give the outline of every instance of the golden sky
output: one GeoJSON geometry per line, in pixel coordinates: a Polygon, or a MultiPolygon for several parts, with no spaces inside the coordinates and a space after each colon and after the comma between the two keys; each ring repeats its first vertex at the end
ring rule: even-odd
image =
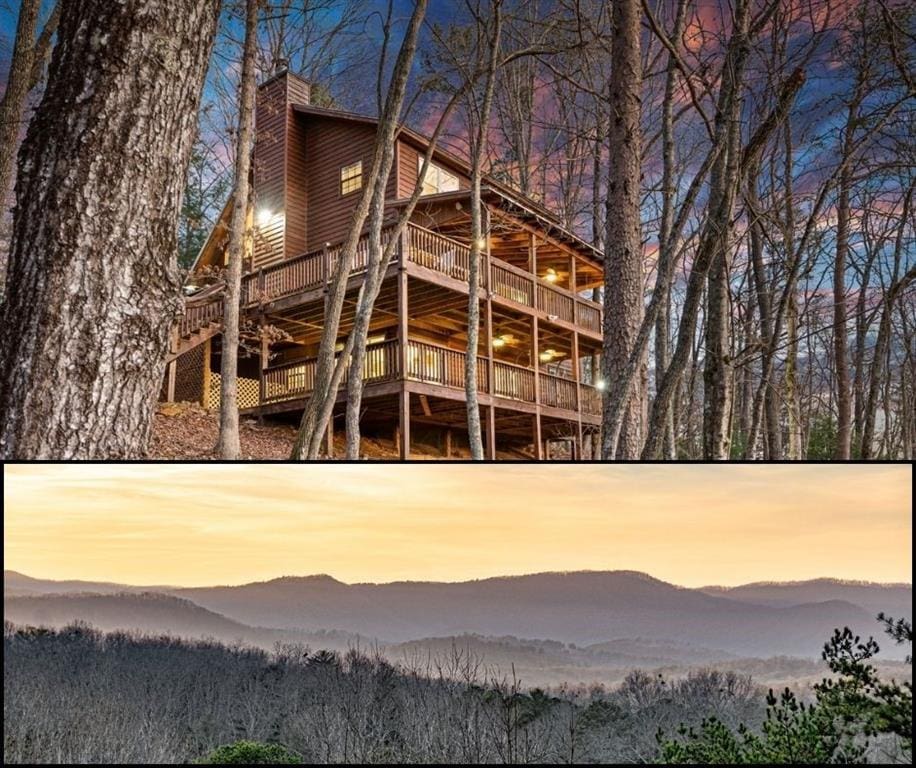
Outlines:
{"type": "Polygon", "coordinates": [[[440,465],[103,465],[11,465],[4,469],[4,566],[36,577],[105,580],[137,584],[234,584],[286,575],[328,573],[343,581],[450,580],[557,570],[631,569],[686,586],[829,576],[880,581],[911,581],[911,476],[909,466],[853,465],[440,465]]]}

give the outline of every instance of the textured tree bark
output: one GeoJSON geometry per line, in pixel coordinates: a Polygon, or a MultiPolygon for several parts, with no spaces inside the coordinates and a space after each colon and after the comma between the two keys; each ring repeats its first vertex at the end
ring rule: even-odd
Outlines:
{"type": "MultiPolygon", "coordinates": [[[[613,5],[612,74],[609,97],[611,116],[607,138],[612,151],[607,194],[604,281],[604,317],[602,363],[604,379],[616,387],[626,375],[627,362],[635,346],[643,315],[643,265],[640,231],[640,199],[641,145],[640,130],[642,67],[640,56],[640,34],[641,4],[638,0],[620,0],[613,5]]],[[[620,438],[614,447],[615,437],[608,426],[613,418],[611,397],[603,398],[603,423],[602,458],[606,460],[638,458],[641,445],[640,403],[644,393],[638,379],[630,376],[625,413],[620,425],[620,438]]]]}
{"type": "Polygon", "coordinates": [[[224,301],[221,356],[220,407],[220,424],[218,442],[218,452],[223,459],[239,459],[241,452],[239,432],[238,389],[239,302],[250,193],[249,174],[250,168],[256,82],[255,69],[259,0],[246,0],[246,26],[241,75],[233,204],[227,253],[228,263],[224,301]]]}
{"type": "Polygon", "coordinates": [[[176,254],[176,226],[201,92],[218,15],[218,0],[187,0],[180,13],[163,0],[128,0],[119,4],[99,0],[63,4],[46,90],[21,150],[7,294],[0,310],[0,455],[21,458],[116,458],[143,455],[149,438],[152,409],[162,379],[170,326],[181,304],[176,254]]]}

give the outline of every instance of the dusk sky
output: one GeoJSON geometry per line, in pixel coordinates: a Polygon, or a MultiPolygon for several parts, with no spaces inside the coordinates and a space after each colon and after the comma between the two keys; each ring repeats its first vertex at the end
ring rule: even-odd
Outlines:
{"type": "Polygon", "coordinates": [[[636,569],[685,586],[802,579],[824,576],[880,581],[911,581],[911,468],[904,466],[551,465],[532,467],[505,465],[81,465],[11,465],[4,469],[4,567],[38,577],[107,580],[138,584],[234,584],[286,575],[330,574],[343,581],[450,580],[554,570],[636,569]]]}

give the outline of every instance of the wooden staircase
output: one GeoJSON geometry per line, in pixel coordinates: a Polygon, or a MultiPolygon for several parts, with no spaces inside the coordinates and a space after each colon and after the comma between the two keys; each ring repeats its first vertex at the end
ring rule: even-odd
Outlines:
{"type": "Polygon", "coordinates": [[[221,332],[222,326],[224,285],[220,284],[208,288],[186,300],[184,315],[180,316],[172,330],[169,350],[165,363],[170,364],[180,356],[193,349],[221,332]]]}

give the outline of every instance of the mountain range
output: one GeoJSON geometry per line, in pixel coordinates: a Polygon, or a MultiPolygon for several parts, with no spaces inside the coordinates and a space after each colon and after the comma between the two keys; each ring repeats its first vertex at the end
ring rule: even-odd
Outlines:
{"type": "MultiPolygon", "coordinates": [[[[457,582],[408,582],[347,584],[326,575],[281,578],[233,586],[195,587],[137,586],[112,583],[36,579],[14,571],[4,571],[4,617],[20,623],[59,624],[79,617],[106,629],[120,627],[243,640],[262,644],[285,639],[334,638],[335,646],[357,639],[387,646],[457,636],[540,638],[585,648],[612,650],[620,656],[677,660],[699,657],[763,657],[781,655],[815,658],[835,627],[848,626],[861,635],[880,634],[874,616],[879,612],[912,618],[911,585],[865,583],[826,579],[787,583],[761,583],[732,587],[683,588],[635,571],[545,573],[457,582]]],[[[887,646],[884,657],[901,657],[904,650],[887,646]]]]}

